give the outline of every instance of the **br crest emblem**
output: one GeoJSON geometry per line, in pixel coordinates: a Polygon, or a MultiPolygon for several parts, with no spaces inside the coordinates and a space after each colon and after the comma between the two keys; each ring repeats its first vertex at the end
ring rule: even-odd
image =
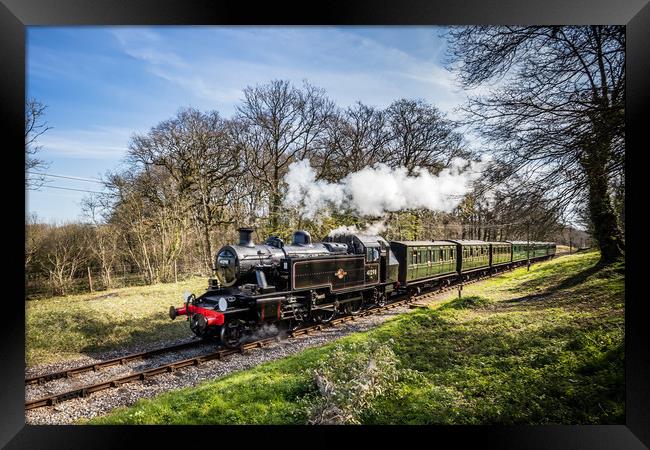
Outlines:
{"type": "Polygon", "coordinates": [[[341,268],[340,267],[336,273],[335,271],[335,277],[336,275],[339,279],[343,279],[347,273],[341,268]]]}

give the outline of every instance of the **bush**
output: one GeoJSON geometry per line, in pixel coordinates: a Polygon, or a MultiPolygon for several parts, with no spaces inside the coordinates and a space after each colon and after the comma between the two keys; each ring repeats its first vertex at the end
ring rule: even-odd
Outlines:
{"type": "Polygon", "coordinates": [[[372,410],[372,400],[394,393],[399,374],[396,355],[388,345],[374,340],[357,343],[336,345],[324,360],[312,372],[320,397],[308,407],[309,424],[360,424],[360,416],[372,410]]]}

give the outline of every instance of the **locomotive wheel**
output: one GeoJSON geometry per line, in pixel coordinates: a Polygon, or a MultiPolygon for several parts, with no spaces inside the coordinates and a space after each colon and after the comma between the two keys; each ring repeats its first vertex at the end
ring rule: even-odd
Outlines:
{"type": "Polygon", "coordinates": [[[387,301],[386,296],[385,294],[381,293],[377,298],[376,302],[379,307],[381,307],[385,306],[387,301]]]}
{"type": "Polygon", "coordinates": [[[312,312],[313,319],[317,323],[328,323],[336,317],[337,313],[336,309],[330,310],[317,310],[312,312]]]}
{"type": "Polygon", "coordinates": [[[231,323],[222,325],[220,332],[220,340],[223,345],[227,348],[235,348],[239,346],[242,340],[242,332],[241,328],[238,324],[234,323],[231,323]]]}
{"type": "Polygon", "coordinates": [[[286,324],[287,330],[290,332],[296,331],[303,323],[304,322],[293,319],[289,319],[286,324]]]}
{"type": "Polygon", "coordinates": [[[361,300],[353,301],[346,304],[345,311],[348,314],[352,315],[356,315],[360,313],[364,306],[364,302],[363,299],[361,300]]]}

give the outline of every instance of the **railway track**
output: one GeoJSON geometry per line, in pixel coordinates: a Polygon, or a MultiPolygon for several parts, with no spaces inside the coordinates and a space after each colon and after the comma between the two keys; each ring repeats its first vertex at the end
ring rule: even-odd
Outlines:
{"type": "Polygon", "coordinates": [[[146,359],[155,356],[170,352],[182,350],[203,344],[201,340],[196,340],[175,345],[163,347],[143,352],[135,353],[112,359],[56,372],[29,377],[25,379],[25,385],[43,384],[57,379],[66,378],[82,373],[93,371],[97,371],[101,369],[117,365],[122,365],[128,362],[141,359],[146,359]]]}
{"type": "MultiPolygon", "coordinates": [[[[231,355],[266,346],[278,341],[276,336],[245,343],[234,349],[221,349],[207,354],[176,361],[156,367],[122,376],[61,393],[24,402],[26,411],[53,405],[75,398],[83,398],[93,393],[117,387],[127,383],[144,380],[161,374],[170,373],[185,367],[196,366],[209,361],[221,359],[231,355]]],[[[421,302],[460,287],[488,279],[496,274],[491,274],[451,284],[413,296],[403,294],[395,301],[383,306],[378,306],[362,311],[355,315],[349,315],[333,319],[326,323],[312,325],[297,329],[288,334],[288,339],[320,331],[347,322],[356,320],[417,301],[421,302]]],[[[164,347],[145,352],[136,353],[122,357],[58,372],[28,378],[24,381],[27,385],[39,384],[85,372],[95,371],[108,367],[169,352],[181,350],[200,345],[203,341],[192,341],[172,346],[164,347]]],[[[519,266],[513,266],[500,270],[497,274],[510,271],[519,266]]]]}

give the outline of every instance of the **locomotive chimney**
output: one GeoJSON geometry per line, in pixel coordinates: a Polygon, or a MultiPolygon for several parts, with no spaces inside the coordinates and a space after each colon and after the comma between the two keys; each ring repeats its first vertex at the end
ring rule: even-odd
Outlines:
{"type": "Polygon", "coordinates": [[[239,245],[244,246],[251,247],[255,246],[254,245],[252,238],[253,228],[243,227],[238,229],[239,233],[239,245]]]}

